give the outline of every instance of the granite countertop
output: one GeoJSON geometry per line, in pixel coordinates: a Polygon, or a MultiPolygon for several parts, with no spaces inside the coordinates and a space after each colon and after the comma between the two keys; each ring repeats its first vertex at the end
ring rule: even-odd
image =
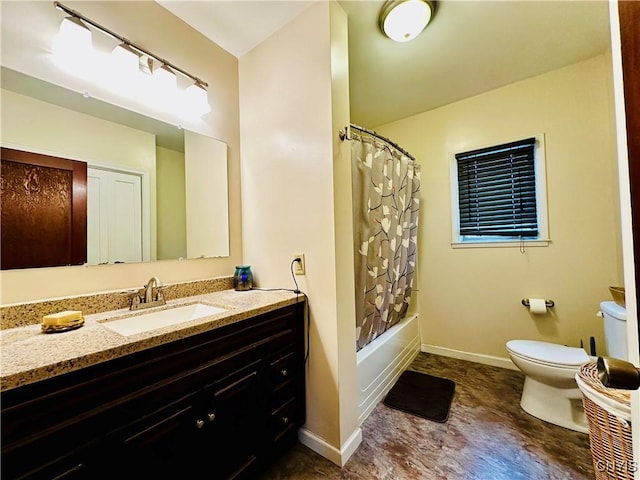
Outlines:
{"type": "Polygon", "coordinates": [[[4,391],[125,355],[234,323],[301,301],[305,297],[286,290],[278,291],[253,290],[247,291],[224,290],[167,301],[165,306],[140,310],[133,312],[128,309],[114,310],[85,316],[85,324],[78,329],[57,333],[43,333],[40,324],[0,330],[0,390],[4,391]],[[178,324],[128,336],[124,336],[108,329],[102,324],[105,320],[130,315],[138,315],[194,302],[201,302],[226,309],[223,312],[178,324]]]}

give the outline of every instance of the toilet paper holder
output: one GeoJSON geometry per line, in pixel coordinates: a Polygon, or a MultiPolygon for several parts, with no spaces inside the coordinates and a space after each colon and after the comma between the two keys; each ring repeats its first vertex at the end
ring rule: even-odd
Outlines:
{"type": "MultiPolygon", "coordinates": [[[[549,300],[545,299],[545,304],[547,308],[551,308],[555,306],[555,304],[553,300],[549,300]]],[[[522,305],[526,307],[530,307],[530,303],[528,298],[525,298],[521,300],[522,305]]]]}

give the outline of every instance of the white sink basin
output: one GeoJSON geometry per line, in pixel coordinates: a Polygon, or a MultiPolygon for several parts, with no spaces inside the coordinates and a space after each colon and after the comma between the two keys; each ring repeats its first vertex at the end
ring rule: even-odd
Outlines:
{"type": "Polygon", "coordinates": [[[216,314],[227,311],[226,309],[202,303],[193,303],[191,304],[181,305],[152,312],[138,314],[117,319],[102,321],[103,326],[115,332],[125,336],[133,335],[181,323],[216,314]]]}

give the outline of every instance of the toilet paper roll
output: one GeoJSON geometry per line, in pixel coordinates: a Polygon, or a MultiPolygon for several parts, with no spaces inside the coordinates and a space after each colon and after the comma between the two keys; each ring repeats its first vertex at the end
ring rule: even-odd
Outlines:
{"type": "Polygon", "coordinates": [[[545,299],[529,298],[529,304],[530,312],[535,315],[547,314],[547,308],[545,299]]]}

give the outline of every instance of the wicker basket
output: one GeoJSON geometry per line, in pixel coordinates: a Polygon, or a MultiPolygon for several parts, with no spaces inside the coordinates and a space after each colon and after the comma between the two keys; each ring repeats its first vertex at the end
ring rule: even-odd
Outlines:
{"type": "Polygon", "coordinates": [[[605,387],[599,379],[596,362],[589,362],[582,366],[576,376],[576,381],[583,395],[583,404],[589,427],[590,446],[596,480],[633,480],[638,464],[633,460],[630,396],[628,391],[605,387]]]}
{"type": "Polygon", "coordinates": [[[611,286],[609,288],[612,297],[615,303],[624,308],[626,308],[626,302],[625,287],[611,286]]]}

